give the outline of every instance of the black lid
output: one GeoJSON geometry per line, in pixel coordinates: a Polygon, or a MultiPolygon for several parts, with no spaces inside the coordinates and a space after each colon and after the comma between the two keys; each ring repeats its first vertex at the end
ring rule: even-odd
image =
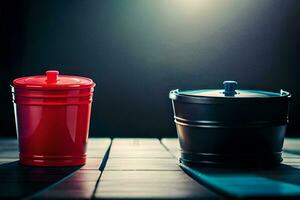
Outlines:
{"type": "Polygon", "coordinates": [[[230,102],[244,101],[242,102],[249,101],[258,100],[263,101],[267,99],[272,99],[285,98],[290,97],[290,93],[282,90],[278,92],[273,92],[257,90],[237,90],[237,81],[223,81],[224,89],[212,89],[190,90],[172,90],[169,95],[169,98],[175,100],[180,100],[198,103],[204,103],[203,101],[217,101],[232,101],[230,102]]]}

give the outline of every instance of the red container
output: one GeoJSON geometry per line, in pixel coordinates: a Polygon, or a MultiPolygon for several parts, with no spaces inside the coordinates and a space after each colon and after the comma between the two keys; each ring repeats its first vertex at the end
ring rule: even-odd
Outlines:
{"type": "Polygon", "coordinates": [[[60,75],[58,71],[47,71],[46,75],[25,77],[19,78],[14,80],[12,86],[12,91],[15,115],[16,126],[19,143],[20,161],[23,165],[44,166],[76,166],[85,164],[86,158],[86,151],[89,128],[92,99],[95,83],[90,79],[84,77],[60,75]]]}

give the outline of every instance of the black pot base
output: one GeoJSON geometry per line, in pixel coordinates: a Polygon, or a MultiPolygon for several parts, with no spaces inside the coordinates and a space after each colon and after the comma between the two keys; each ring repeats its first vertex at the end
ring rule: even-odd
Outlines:
{"type": "Polygon", "coordinates": [[[282,154],[281,152],[266,154],[255,154],[251,155],[235,154],[225,154],[227,155],[221,154],[212,154],[192,153],[188,153],[182,152],[181,155],[180,162],[188,166],[200,167],[203,166],[218,166],[222,167],[227,166],[249,167],[264,166],[274,166],[279,165],[282,161],[283,160],[281,156],[282,154]]]}

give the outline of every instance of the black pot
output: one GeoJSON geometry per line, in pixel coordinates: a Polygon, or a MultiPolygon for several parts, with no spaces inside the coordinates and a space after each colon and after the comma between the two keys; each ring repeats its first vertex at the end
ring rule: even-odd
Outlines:
{"type": "Polygon", "coordinates": [[[176,126],[181,148],[181,162],[190,165],[200,165],[204,164],[223,165],[271,165],[280,163],[282,160],[282,148],[288,120],[289,103],[291,96],[288,92],[281,90],[280,93],[255,90],[236,90],[237,82],[233,81],[224,81],[225,90],[196,90],[190,91],[172,90],[168,96],[172,101],[176,126]]]}

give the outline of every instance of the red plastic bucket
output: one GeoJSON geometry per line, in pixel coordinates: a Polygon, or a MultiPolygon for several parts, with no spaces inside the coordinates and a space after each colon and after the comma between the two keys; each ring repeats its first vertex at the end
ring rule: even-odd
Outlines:
{"type": "Polygon", "coordinates": [[[20,162],[25,165],[42,166],[76,166],[85,164],[86,160],[86,151],[89,128],[92,99],[95,83],[90,79],[82,77],[74,76],[59,75],[58,71],[46,71],[46,75],[25,77],[19,78],[14,80],[12,86],[12,91],[15,115],[16,126],[19,143],[19,152],[20,162]]]}

